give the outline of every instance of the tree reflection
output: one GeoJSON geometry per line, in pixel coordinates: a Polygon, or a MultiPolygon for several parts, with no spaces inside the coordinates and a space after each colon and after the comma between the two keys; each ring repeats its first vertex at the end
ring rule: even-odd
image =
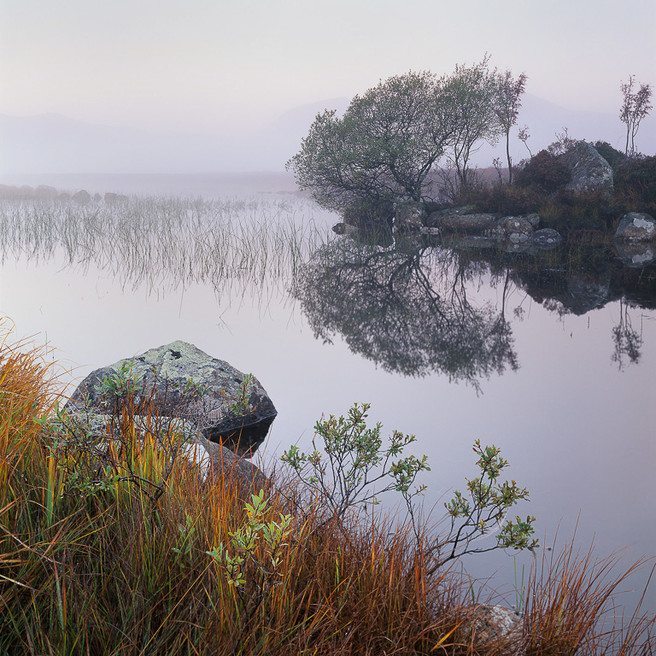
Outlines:
{"type": "Polygon", "coordinates": [[[468,300],[468,288],[474,276],[480,272],[475,265],[461,266],[454,252],[421,248],[405,250],[361,244],[344,237],[320,247],[300,271],[294,286],[294,294],[301,304],[316,337],[330,343],[335,335],[341,335],[352,351],[360,354],[389,371],[416,377],[440,372],[452,380],[463,380],[477,387],[481,379],[518,367],[510,325],[505,318],[505,301],[509,278],[504,281],[501,308],[485,302],[475,305],[468,300]]]}

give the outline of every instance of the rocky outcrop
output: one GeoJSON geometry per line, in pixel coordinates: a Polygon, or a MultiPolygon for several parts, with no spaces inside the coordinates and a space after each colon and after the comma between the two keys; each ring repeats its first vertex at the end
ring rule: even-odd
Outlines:
{"type": "Polygon", "coordinates": [[[614,184],[612,167],[589,142],[580,141],[566,152],[559,156],[560,161],[566,165],[570,172],[571,178],[565,189],[576,192],[597,191],[608,193],[612,192],[614,184]]]}
{"type": "Polygon", "coordinates": [[[642,242],[656,240],[656,220],[648,214],[632,212],[626,214],[621,218],[614,237],[619,240],[638,242],[642,242]]]}
{"type": "Polygon", "coordinates": [[[113,413],[117,397],[130,391],[134,394],[136,403],[150,399],[161,416],[186,420],[209,441],[220,443],[241,455],[253,453],[264,439],[277,413],[273,403],[255,376],[243,374],[226,362],[211,357],[193,345],[181,341],[177,341],[94,371],[82,381],[67,403],[67,409],[72,412],[93,412],[100,415],[113,413]]]}
{"type": "Polygon", "coordinates": [[[487,229],[493,226],[496,220],[495,214],[485,213],[468,213],[470,214],[459,213],[457,210],[452,212],[437,212],[430,215],[428,222],[430,226],[437,227],[444,232],[465,233],[465,234],[478,233],[482,233],[487,229]]]}

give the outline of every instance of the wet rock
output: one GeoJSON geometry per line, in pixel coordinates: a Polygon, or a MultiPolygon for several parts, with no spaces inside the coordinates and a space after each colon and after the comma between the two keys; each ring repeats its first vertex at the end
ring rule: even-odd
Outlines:
{"type": "Polygon", "coordinates": [[[629,241],[640,242],[656,240],[656,220],[648,214],[632,212],[626,214],[621,218],[615,234],[615,239],[629,241]]]}
{"type": "Polygon", "coordinates": [[[423,226],[419,232],[423,235],[434,236],[438,236],[442,233],[441,232],[440,228],[436,227],[428,226],[423,226]]]}
{"type": "Polygon", "coordinates": [[[508,216],[497,220],[493,225],[484,231],[485,236],[498,241],[507,241],[514,244],[525,243],[529,240],[534,230],[531,220],[526,216],[508,216]]]}
{"type": "Polygon", "coordinates": [[[563,238],[557,230],[549,228],[544,228],[534,232],[531,238],[532,244],[542,249],[547,249],[555,247],[561,243],[563,238]]]}
{"type": "Polygon", "coordinates": [[[612,169],[610,165],[590,143],[582,141],[578,143],[558,158],[568,167],[571,177],[565,189],[576,192],[591,191],[612,192],[614,186],[612,169]]]}
{"type": "Polygon", "coordinates": [[[467,233],[482,233],[489,228],[495,223],[496,219],[495,215],[486,213],[462,214],[458,213],[446,213],[435,216],[435,212],[429,219],[429,225],[436,226],[446,232],[467,233]]]}
{"type": "Polygon", "coordinates": [[[253,453],[264,439],[277,413],[274,405],[257,379],[251,375],[245,375],[226,362],[211,357],[193,345],[181,341],[177,341],[94,371],[86,377],[71,396],[66,408],[72,411],[92,411],[98,414],[111,414],[115,409],[117,396],[129,389],[134,393],[136,401],[152,400],[161,416],[185,419],[208,440],[222,444],[241,455],[253,453]]]}

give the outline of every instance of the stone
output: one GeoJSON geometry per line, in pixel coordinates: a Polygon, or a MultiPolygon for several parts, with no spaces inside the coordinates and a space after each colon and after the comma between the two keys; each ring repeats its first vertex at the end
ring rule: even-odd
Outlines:
{"type": "Polygon", "coordinates": [[[440,228],[436,227],[427,226],[423,226],[419,232],[423,235],[434,236],[438,236],[442,233],[441,232],[440,228]]]}
{"type": "Polygon", "coordinates": [[[656,240],[656,220],[648,214],[642,213],[633,212],[625,214],[621,219],[615,234],[615,239],[622,240],[640,242],[656,240]]]}
{"type": "Polygon", "coordinates": [[[258,380],[253,375],[245,375],[226,362],[213,358],[193,345],[182,341],[177,341],[94,371],[83,380],[71,396],[67,404],[69,411],[91,411],[97,414],[111,414],[115,408],[117,394],[112,388],[121,390],[130,387],[135,395],[135,402],[152,400],[160,415],[186,420],[207,439],[222,444],[241,455],[253,453],[263,441],[277,413],[271,400],[258,380]]]}
{"type": "Polygon", "coordinates": [[[534,232],[531,237],[532,244],[539,248],[546,249],[552,248],[557,246],[561,243],[563,238],[557,230],[549,228],[543,228],[534,232]]]}
{"type": "Polygon", "coordinates": [[[425,212],[422,204],[414,201],[404,201],[398,203],[395,207],[394,228],[397,233],[404,233],[419,232],[424,224],[425,212]]]}
{"type": "Polygon", "coordinates": [[[466,636],[478,650],[488,645],[493,644],[497,645],[500,641],[504,641],[509,647],[520,640],[522,625],[520,616],[512,610],[499,605],[482,605],[472,608],[471,618],[467,624],[466,633],[471,634],[466,636]]]}
{"type": "Polygon", "coordinates": [[[436,216],[434,212],[429,218],[429,225],[436,226],[446,232],[469,233],[482,233],[493,225],[496,219],[495,215],[486,213],[463,214],[457,213],[441,213],[436,216]]]}
{"type": "Polygon", "coordinates": [[[507,216],[498,220],[490,227],[483,232],[485,236],[498,241],[508,241],[514,244],[519,244],[529,241],[534,229],[533,225],[527,216],[507,216]]]}
{"type": "Polygon", "coordinates": [[[538,213],[529,213],[531,214],[523,215],[523,218],[527,220],[535,230],[539,227],[541,219],[538,213]]]}
{"type": "Polygon", "coordinates": [[[559,156],[560,161],[566,165],[570,172],[571,178],[565,189],[577,192],[593,191],[612,192],[614,184],[612,167],[589,142],[580,141],[566,152],[559,156]]]}

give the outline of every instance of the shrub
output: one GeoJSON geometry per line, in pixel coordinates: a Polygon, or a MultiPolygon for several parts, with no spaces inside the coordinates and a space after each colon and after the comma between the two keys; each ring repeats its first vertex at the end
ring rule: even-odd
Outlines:
{"type": "Polygon", "coordinates": [[[593,144],[595,148],[599,153],[611,166],[614,172],[617,170],[618,166],[624,162],[627,158],[625,154],[615,148],[607,142],[603,141],[598,141],[593,144]]]}
{"type": "Polygon", "coordinates": [[[534,187],[547,192],[553,192],[562,189],[569,181],[571,176],[568,167],[560,161],[558,157],[543,149],[530,159],[517,173],[516,182],[518,186],[525,187],[534,187]]]}
{"type": "Polygon", "coordinates": [[[615,188],[618,195],[622,196],[627,204],[633,204],[632,210],[652,212],[656,211],[656,156],[645,157],[627,158],[619,165],[615,177],[615,188]]]}

